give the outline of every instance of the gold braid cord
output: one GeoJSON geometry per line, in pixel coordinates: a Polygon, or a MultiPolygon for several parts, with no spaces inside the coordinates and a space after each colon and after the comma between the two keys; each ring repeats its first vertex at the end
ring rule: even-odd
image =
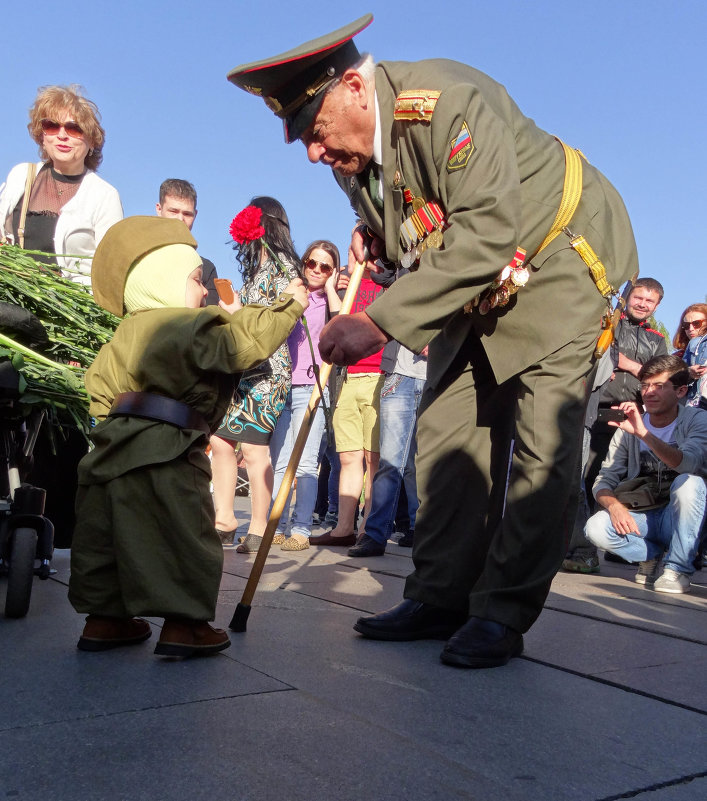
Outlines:
{"type": "Polygon", "coordinates": [[[608,299],[615,293],[607,279],[605,267],[596,254],[593,249],[582,235],[572,236],[568,229],[565,229],[570,237],[570,245],[580,256],[587,266],[590,272],[592,278],[597,288],[604,298],[608,299]]]}

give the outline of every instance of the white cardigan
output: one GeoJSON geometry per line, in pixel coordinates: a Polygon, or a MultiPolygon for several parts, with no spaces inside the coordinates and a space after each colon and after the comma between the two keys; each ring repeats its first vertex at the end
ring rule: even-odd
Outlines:
{"type": "MultiPolygon", "coordinates": [[[[57,262],[64,275],[79,283],[90,284],[90,261],[99,242],[109,227],[124,217],[119,194],[115,188],[97,175],[94,171],[89,170],[84,177],[75,196],[62,208],[57,221],[54,240],[54,249],[57,256],[57,262]]],[[[23,195],[29,164],[23,163],[15,166],[10,172],[5,183],[0,188],[0,238],[7,236],[12,241],[12,231],[5,231],[5,221],[23,195]]],[[[40,161],[37,165],[37,172],[44,165],[40,161]]]]}

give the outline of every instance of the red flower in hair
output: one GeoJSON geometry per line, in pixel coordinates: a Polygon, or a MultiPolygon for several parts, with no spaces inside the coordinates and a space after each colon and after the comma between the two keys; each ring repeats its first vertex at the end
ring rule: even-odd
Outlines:
{"type": "Polygon", "coordinates": [[[261,225],[262,211],[260,208],[251,205],[245,208],[235,216],[229,227],[229,231],[234,241],[240,244],[246,244],[259,239],[265,235],[265,228],[261,225]]]}

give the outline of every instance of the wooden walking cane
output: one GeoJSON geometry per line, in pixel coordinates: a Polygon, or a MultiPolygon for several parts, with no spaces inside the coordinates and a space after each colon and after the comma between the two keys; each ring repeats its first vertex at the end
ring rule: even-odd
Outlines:
{"type": "MultiPolygon", "coordinates": [[[[229,628],[235,632],[246,632],[247,621],[251,608],[251,603],[258,584],[288,495],[291,489],[296,471],[314,419],[321,396],[320,387],[326,385],[333,365],[324,363],[321,369],[319,384],[315,384],[282,481],[271,511],[265,531],[240,602],[236,606],[229,628]]],[[[349,314],[363,275],[365,260],[361,263],[356,263],[338,315],[349,314]]]]}

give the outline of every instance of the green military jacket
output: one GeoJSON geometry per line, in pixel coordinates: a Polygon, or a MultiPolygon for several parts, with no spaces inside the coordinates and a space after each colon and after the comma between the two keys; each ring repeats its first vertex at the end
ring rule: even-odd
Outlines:
{"type": "Polygon", "coordinates": [[[138,467],[173,460],[194,445],[194,460],[202,456],[206,445],[203,432],[136,417],[107,417],[114,400],[119,393],[141,391],[163,395],[187,404],[202,414],[214,432],[220,424],[240,373],[264,361],[284,342],[303,312],[302,306],[289,295],[284,295],[271,307],[249,305],[231,315],[215,307],[196,309],[163,308],[140,312],[122,321],[111,342],[103,347],[86,375],[86,387],[91,397],[90,414],[100,421],[90,436],[96,446],[82,461],[79,468],[80,484],[102,483],[138,467]]]}
{"type": "MultiPolygon", "coordinates": [[[[428,248],[422,255],[417,272],[402,276],[366,310],[370,317],[391,336],[418,353],[429,342],[428,381],[436,384],[471,331],[479,336],[499,384],[586,332],[598,328],[607,305],[593,283],[584,262],[569,246],[569,239],[562,233],[532,261],[529,282],[504,306],[481,316],[477,307],[468,315],[462,308],[487,288],[521,246],[531,255],[539,246],[552,226],[562,195],[565,166],[561,144],[523,115],[501,85],[473,68],[452,61],[432,60],[419,62],[383,62],[376,67],[375,84],[382,130],[383,215],[372,202],[366,173],[351,177],[335,176],[359,217],[384,240],[387,257],[396,262],[401,259],[400,225],[412,210],[404,201],[404,190],[442,206],[448,225],[441,249],[428,248]],[[394,119],[395,98],[404,90],[431,90],[441,93],[427,120],[394,119]],[[464,166],[450,162],[450,153],[465,123],[470,134],[473,149],[464,166]]],[[[637,270],[637,256],[631,225],[620,196],[600,172],[584,162],[582,199],[570,225],[575,233],[583,234],[606,266],[610,283],[617,289],[637,270]]]]}

